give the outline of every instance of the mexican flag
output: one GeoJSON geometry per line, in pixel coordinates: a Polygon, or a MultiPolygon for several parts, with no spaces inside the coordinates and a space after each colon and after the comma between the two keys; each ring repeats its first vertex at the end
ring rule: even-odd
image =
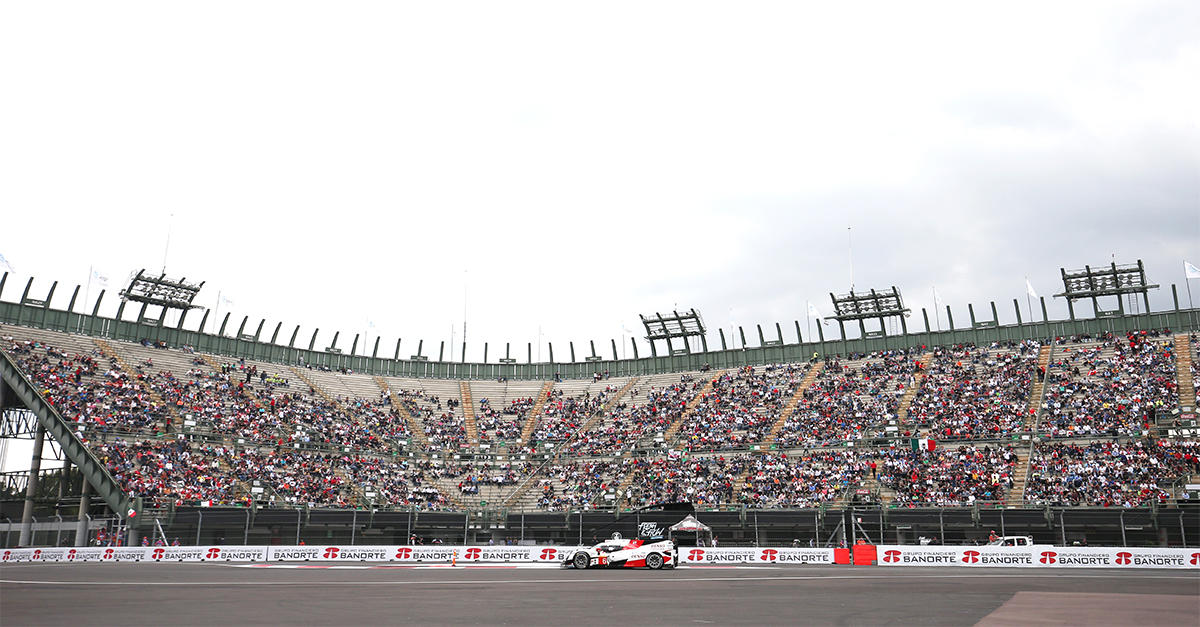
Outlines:
{"type": "Polygon", "coordinates": [[[911,448],[914,452],[923,451],[931,451],[936,449],[936,441],[928,438],[922,438],[920,439],[910,439],[910,444],[911,448]]]}

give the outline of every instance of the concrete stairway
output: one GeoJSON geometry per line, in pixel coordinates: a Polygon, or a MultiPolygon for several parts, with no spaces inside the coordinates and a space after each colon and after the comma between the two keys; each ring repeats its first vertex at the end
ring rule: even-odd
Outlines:
{"type": "Polygon", "coordinates": [[[460,391],[460,397],[464,414],[464,425],[468,442],[471,447],[478,446],[479,442],[478,429],[473,399],[469,382],[463,381],[459,383],[460,391]]]}
{"type": "MultiPolygon", "coordinates": [[[[542,469],[556,462],[572,439],[587,431],[593,424],[602,419],[603,415],[611,411],[620,401],[638,382],[639,377],[631,377],[620,390],[616,392],[600,411],[596,412],[586,420],[580,426],[567,442],[555,448],[550,460],[548,460],[507,496],[503,500],[503,506],[510,507],[514,504],[525,502],[524,496],[536,482],[537,478],[541,475],[542,469]]],[[[632,481],[632,477],[627,477],[628,481],[632,481]]],[[[632,454],[627,452],[625,458],[632,454]]]]}
{"type": "Polygon", "coordinates": [[[819,362],[808,370],[797,389],[785,406],[781,414],[772,427],[762,444],[767,445],[776,443],[778,435],[786,423],[793,415],[805,391],[809,388],[824,369],[826,362],[819,362]]]}
{"type": "MultiPolygon", "coordinates": [[[[1045,380],[1039,380],[1035,373],[1030,399],[1029,410],[1025,418],[1025,431],[1033,431],[1037,429],[1041,406],[1043,402],[1045,386],[1045,380]]],[[[1040,347],[1037,364],[1040,372],[1044,372],[1047,378],[1049,375],[1049,365],[1052,358],[1053,344],[1040,347]]]]}
{"type": "MultiPolygon", "coordinates": [[[[154,403],[165,408],[169,415],[169,424],[164,425],[164,431],[179,431],[183,425],[183,419],[165,399],[149,385],[142,382],[141,386],[154,403]]],[[[94,337],[91,342],[103,353],[105,357],[115,361],[120,369],[132,380],[138,380],[138,372],[127,364],[107,341],[94,337]]]]}
{"type": "Polygon", "coordinates": [[[1013,473],[1013,485],[1004,500],[1004,505],[1012,507],[1018,507],[1024,504],[1025,496],[1025,490],[1028,480],[1032,449],[1015,451],[1018,457],[1018,461],[1014,467],[1013,473]]]}
{"type": "Polygon", "coordinates": [[[302,381],[318,396],[327,402],[336,406],[341,407],[340,403],[323,389],[311,378],[305,375],[302,370],[293,366],[288,366],[289,371],[302,381]]]}
{"type": "MultiPolygon", "coordinates": [[[[221,372],[221,365],[216,359],[209,355],[205,354],[197,354],[214,372],[221,372]]],[[[261,402],[262,399],[258,396],[251,384],[245,384],[242,389],[245,396],[252,401],[261,402]]]]}
{"type": "MultiPolygon", "coordinates": [[[[300,369],[290,365],[288,369],[298,378],[311,388],[315,394],[333,406],[340,412],[349,419],[355,422],[359,422],[359,416],[352,410],[336,398],[331,395],[325,390],[315,381],[309,377],[300,369]]],[[[386,440],[374,429],[367,424],[363,423],[371,434],[381,441],[386,440]]]]}
{"type": "Polygon", "coordinates": [[[549,395],[553,389],[555,382],[551,380],[546,382],[541,389],[540,393],[523,426],[521,434],[521,443],[528,445],[531,437],[537,426],[539,418],[547,401],[549,395]]]}
{"type": "Polygon", "coordinates": [[[921,370],[914,378],[913,384],[906,390],[904,395],[901,400],[897,413],[898,421],[902,425],[908,422],[908,416],[911,405],[917,393],[927,376],[928,369],[934,355],[930,352],[922,355],[918,361],[921,365],[921,370]]]}
{"type": "Polygon", "coordinates": [[[664,441],[668,443],[674,443],[678,433],[687,417],[694,413],[695,409],[706,396],[711,393],[714,387],[714,382],[726,374],[727,370],[714,373],[706,383],[688,403],[684,410],[680,414],[672,423],[664,433],[664,441]]]}
{"type": "Polygon", "coordinates": [[[1175,338],[1175,348],[1179,402],[1180,408],[1187,412],[1190,407],[1193,411],[1196,407],[1196,398],[1193,378],[1191,369],[1193,360],[1189,334],[1177,334],[1175,338]]]}
{"type": "Polygon", "coordinates": [[[590,429],[615,407],[618,403],[639,381],[639,377],[632,377],[626,383],[603,407],[601,411],[596,412],[591,416],[586,419],[572,436],[573,439],[580,434],[586,433],[590,429]]]}
{"type": "Polygon", "coordinates": [[[373,379],[381,391],[387,392],[391,405],[400,415],[405,421],[413,438],[420,444],[422,449],[428,449],[429,443],[424,432],[423,426],[407,409],[381,376],[374,376],[373,379]]]}

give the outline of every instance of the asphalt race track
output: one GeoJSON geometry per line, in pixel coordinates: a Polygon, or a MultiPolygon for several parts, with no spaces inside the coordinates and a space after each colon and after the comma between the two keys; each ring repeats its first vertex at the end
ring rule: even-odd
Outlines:
{"type": "Polygon", "coordinates": [[[543,567],[427,567],[397,566],[237,565],[218,563],[144,563],[136,564],[11,564],[0,567],[0,624],[7,626],[42,625],[150,625],[399,624],[507,624],[534,625],[695,624],[998,625],[1200,625],[1200,573],[1194,571],[1105,569],[1051,572],[1010,569],[835,567],[683,567],[676,570],[574,571],[543,567]]]}

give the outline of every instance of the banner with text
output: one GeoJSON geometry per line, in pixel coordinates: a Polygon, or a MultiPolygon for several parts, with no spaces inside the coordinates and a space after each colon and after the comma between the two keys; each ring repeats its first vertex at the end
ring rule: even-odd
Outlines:
{"type": "Polygon", "coordinates": [[[749,548],[727,547],[679,547],[680,562],[684,564],[834,564],[834,549],[806,548],[749,548]]]}
{"type": "Polygon", "coordinates": [[[879,545],[878,550],[878,566],[956,566],[979,567],[1044,567],[1067,568],[1094,567],[1189,568],[1200,568],[1200,549],[1166,548],[1082,547],[1056,547],[1048,545],[1038,545],[1027,547],[1000,547],[982,546],[960,547],[939,546],[879,545]]]}

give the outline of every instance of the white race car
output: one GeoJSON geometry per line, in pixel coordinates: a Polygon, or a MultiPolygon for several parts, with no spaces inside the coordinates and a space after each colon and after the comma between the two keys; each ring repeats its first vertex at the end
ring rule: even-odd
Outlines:
{"type": "Polygon", "coordinates": [[[640,539],[626,540],[618,537],[597,544],[589,548],[580,548],[568,553],[564,565],[580,569],[596,567],[605,568],[632,568],[643,567],[657,570],[666,567],[674,568],[678,561],[677,549],[673,541],[667,540],[648,542],[640,539]]]}

